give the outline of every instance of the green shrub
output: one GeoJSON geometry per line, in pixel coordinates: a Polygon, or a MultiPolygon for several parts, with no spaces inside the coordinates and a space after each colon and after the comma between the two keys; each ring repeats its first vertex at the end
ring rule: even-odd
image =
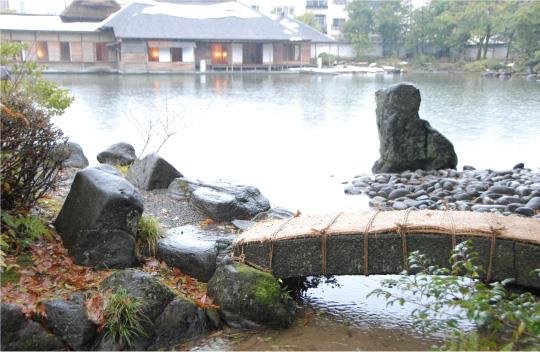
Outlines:
{"type": "Polygon", "coordinates": [[[157,243],[159,239],[163,236],[164,231],[160,225],[158,219],[152,216],[148,216],[142,215],[139,221],[138,230],[138,240],[140,244],[148,249],[151,255],[155,255],[157,248],[157,243]]]}
{"type": "Polygon", "coordinates": [[[134,339],[140,336],[147,336],[141,323],[147,319],[142,312],[142,305],[140,301],[129,295],[126,289],[120,289],[112,294],[105,305],[104,316],[106,321],[104,329],[104,337],[108,337],[119,343],[123,344],[129,348],[132,344],[134,339]]]}
{"type": "Polygon", "coordinates": [[[118,171],[121,175],[125,177],[127,174],[129,170],[130,165],[125,165],[115,164],[114,166],[118,171]]]}
{"type": "Polygon", "coordinates": [[[493,70],[497,70],[504,67],[503,66],[503,65],[496,60],[488,59],[486,60],[479,60],[467,63],[463,66],[463,70],[467,72],[480,72],[484,71],[488,69],[493,70]]]}
{"type": "Polygon", "coordinates": [[[2,251],[7,252],[15,251],[17,253],[26,249],[34,242],[43,237],[52,238],[51,232],[44,221],[40,218],[35,216],[14,216],[6,212],[2,212],[1,216],[1,231],[2,231],[0,243],[2,251]]]}
{"type": "Polygon", "coordinates": [[[414,57],[412,61],[412,66],[419,69],[431,69],[433,65],[436,61],[435,57],[430,55],[424,54],[419,54],[414,57]]]}
{"type": "Polygon", "coordinates": [[[12,43],[7,42],[1,44],[0,55],[0,63],[10,68],[10,79],[0,81],[1,107],[0,115],[2,130],[1,146],[0,150],[1,206],[3,210],[27,211],[55,185],[58,172],[66,155],[59,146],[65,143],[62,132],[51,124],[51,117],[62,113],[71,103],[73,98],[68,95],[67,91],[58,87],[55,83],[42,78],[42,69],[34,62],[21,62],[18,57],[24,46],[19,43],[12,43]]]}
{"type": "MultiPolygon", "coordinates": [[[[477,254],[471,251],[471,241],[465,241],[455,247],[451,256],[451,268],[442,268],[432,264],[425,255],[415,251],[409,256],[410,272],[406,272],[397,279],[390,279],[383,281],[383,288],[399,289],[401,293],[379,289],[372,291],[369,295],[383,296],[387,299],[389,305],[410,303],[417,307],[411,312],[415,327],[423,331],[441,331],[450,333],[444,348],[455,350],[470,349],[474,350],[495,349],[511,350],[526,349],[538,349],[540,345],[540,301],[530,293],[515,294],[506,289],[505,285],[513,280],[508,279],[501,282],[486,284],[480,280],[483,269],[477,264],[477,254]],[[465,334],[457,322],[469,320],[475,323],[479,331],[465,334]]],[[[534,275],[540,275],[540,270],[535,270],[534,275]]]]}

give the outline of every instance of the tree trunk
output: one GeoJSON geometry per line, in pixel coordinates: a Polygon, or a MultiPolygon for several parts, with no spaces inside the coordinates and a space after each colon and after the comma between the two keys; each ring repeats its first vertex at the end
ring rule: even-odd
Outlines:
{"type": "Polygon", "coordinates": [[[486,59],[488,49],[489,45],[489,40],[491,36],[491,28],[489,25],[487,28],[484,45],[483,55],[483,59],[486,59]]]}
{"type": "Polygon", "coordinates": [[[509,36],[509,37],[507,45],[507,52],[505,58],[505,64],[509,63],[508,62],[509,56],[511,49],[512,42],[513,38],[514,32],[512,31],[509,36]]]}
{"type": "Polygon", "coordinates": [[[480,60],[481,58],[483,45],[484,37],[481,37],[479,43],[477,43],[477,51],[476,60],[480,60]]]}

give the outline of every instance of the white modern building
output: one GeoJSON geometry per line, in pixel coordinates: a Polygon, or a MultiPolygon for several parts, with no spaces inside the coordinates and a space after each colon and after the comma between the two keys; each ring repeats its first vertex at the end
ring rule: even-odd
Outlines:
{"type": "Polygon", "coordinates": [[[321,27],[323,32],[330,35],[338,40],[342,39],[342,30],[343,25],[347,19],[347,14],[346,7],[348,0],[238,0],[268,16],[278,16],[282,15],[294,17],[302,15],[306,13],[312,13],[321,27]]]}

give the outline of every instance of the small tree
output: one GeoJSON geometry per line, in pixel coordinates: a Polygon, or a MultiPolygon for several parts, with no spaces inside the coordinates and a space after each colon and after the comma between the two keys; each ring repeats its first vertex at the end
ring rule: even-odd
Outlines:
{"type": "Polygon", "coordinates": [[[23,44],[11,42],[3,43],[0,50],[0,64],[9,67],[9,78],[0,82],[1,100],[0,125],[2,132],[0,146],[1,206],[3,210],[19,212],[25,212],[29,209],[54,186],[57,174],[64,159],[60,152],[59,144],[65,143],[61,130],[54,127],[50,120],[52,116],[61,115],[73,100],[67,90],[59,88],[56,83],[46,80],[42,76],[42,69],[35,61],[21,61],[20,56],[22,51],[27,49],[23,44]]]}

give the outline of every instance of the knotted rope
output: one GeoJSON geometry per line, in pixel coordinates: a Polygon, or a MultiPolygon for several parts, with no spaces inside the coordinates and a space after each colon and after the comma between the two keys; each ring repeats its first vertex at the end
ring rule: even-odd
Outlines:
{"type": "Polygon", "coordinates": [[[270,272],[272,272],[273,262],[274,246],[275,238],[279,232],[283,230],[284,227],[295,217],[291,217],[283,222],[277,230],[273,232],[270,238],[269,261],[269,268],[270,272]]]}
{"type": "Polygon", "coordinates": [[[364,269],[364,275],[367,276],[369,275],[368,265],[369,263],[369,232],[376,217],[380,212],[380,210],[376,210],[372,215],[367,223],[363,233],[364,241],[363,250],[364,248],[364,263],[363,261],[364,269]]]}
{"type": "Polygon", "coordinates": [[[340,212],[331,220],[327,226],[320,230],[316,230],[321,236],[321,255],[322,271],[323,275],[327,276],[327,233],[330,228],[337,220],[343,213],[344,212],[340,212]]]}
{"type": "Polygon", "coordinates": [[[451,233],[452,245],[452,249],[454,249],[456,247],[457,243],[457,234],[455,222],[451,212],[447,211],[445,211],[445,214],[446,216],[449,220],[451,227],[451,233]]]}
{"type": "Polygon", "coordinates": [[[490,220],[492,224],[490,227],[491,233],[491,241],[490,248],[488,265],[486,278],[487,282],[490,282],[492,277],[493,259],[495,254],[496,246],[496,242],[497,236],[501,235],[505,227],[500,225],[495,216],[492,212],[490,220]]]}
{"type": "Polygon", "coordinates": [[[408,263],[408,259],[407,238],[406,240],[408,226],[407,225],[408,217],[412,209],[410,208],[409,208],[405,211],[402,223],[396,223],[397,231],[400,235],[402,240],[402,245],[403,265],[403,269],[408,272],[409,267],[408,263]]]}

